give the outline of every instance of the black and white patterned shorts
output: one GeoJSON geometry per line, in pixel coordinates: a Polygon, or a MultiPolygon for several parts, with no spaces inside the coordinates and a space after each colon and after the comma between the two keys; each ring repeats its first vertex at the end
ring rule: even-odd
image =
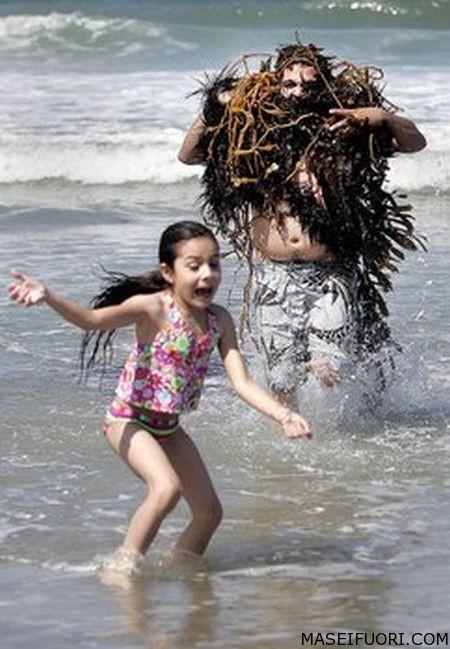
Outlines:
{"type": "Polygon", "coordinates": [[[280,262],[265,260],[257,266],[255,274],[255,290],[254,301],[256,330],[252,328],[258,349],[263,352],[268,383],[273,390],[288,392],[304,381],[308,373],[308,362],[314,358],[324,359],[338,372],[345,363],[361,360],[371,351],[378,349],[390,336],[388,327],[373,308],[367,318],[367,304],[361,301],[360,272],[356,262],[329,263],[311,262],[280,262]]]}

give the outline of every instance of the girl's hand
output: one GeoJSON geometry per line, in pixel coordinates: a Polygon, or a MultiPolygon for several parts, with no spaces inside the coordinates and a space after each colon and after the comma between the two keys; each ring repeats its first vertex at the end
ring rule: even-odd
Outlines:
{"type": "Polygon", "coordinates": [[[305,437],[309,439],[312,437],[312,433],[311,426],[307,420],[297,413],[290,411],[287,413],[280,422],[287,438],[294,438],[305,437]]]}
{"type": "Polygon", "coordinates": [[[17,271],[12,270],[11,275],[16,281],[7,287],[11,299],[27,307],[42,303],[45,299],[47,291],[44,285],[38,281],[31,278],[17,271]]]}

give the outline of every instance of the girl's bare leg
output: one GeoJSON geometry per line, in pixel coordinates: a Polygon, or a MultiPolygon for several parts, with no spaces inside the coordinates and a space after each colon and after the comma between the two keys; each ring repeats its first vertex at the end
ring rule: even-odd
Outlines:
{"type": "Polygon", "coordinates": [[[192,520],[182,534],[177,543],[175,550],[189,552],[197,554],[203,554],[214,532],[222,519],[222,507],[215,490],[209,474],[196,446],[192,440],[184,431],[180,430],[164,442],[164,449],[181,483],[183,495],[186,499],[191,510],[192,520]]]}
{"type": "Polygon", "coordinates": [[[147,431],[140,429],[137,425],[123,422],[117,422],[109,426],[107,438],[113,449],[117,452],[133,471],[149,487],[149,493],[132,517],[127,533],[122,545],[122,549],[138,557],[146,552],[166,515],[174,508],[180,498],[182,487],[178,476],[162,447],[147,431]]]}

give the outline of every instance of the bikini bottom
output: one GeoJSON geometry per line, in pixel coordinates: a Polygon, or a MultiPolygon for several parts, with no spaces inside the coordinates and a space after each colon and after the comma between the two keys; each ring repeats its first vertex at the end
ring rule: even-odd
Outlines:
{"type": "Polygon", "coordinates": [[[179,419],[177,414],[169,415],[165,413],[151,412],[144,412],[134,408],[129,405],[115,399],[107,410],[103,426],[103,432],[107,436],[109,426],[114,423],[124,421],[135,424],[150,433],[157,441],[162,442],[166,441],[168,437],[176,432],[179,428],[179,419]]]}

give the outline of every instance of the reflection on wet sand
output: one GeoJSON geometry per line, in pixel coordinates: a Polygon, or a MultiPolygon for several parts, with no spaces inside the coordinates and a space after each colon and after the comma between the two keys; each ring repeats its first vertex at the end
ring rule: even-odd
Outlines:
{"type": "Polygon", "coordinates": [[[174,647],[194,647],[200,642],[213,643],[219,608],[212,583],[206,570],[207,564],[201,557],[182,555],[160,555],[138,573],[127,574],[109,570],[105,579],[105,570],[98,574],[102,582],[114,588],[121,607],[123,621],[130,631],[149,643],[149,649],[168,649],[174,647]],[[161,585],[167,593],[167,585],[172,585],[177,591],[176,601],[182,601],[183,605],[174,605],[171,600],[161,603],[161,585]]]}
{"type": "Polygon", "coordinates": [[[217,557],[209,560],[187,557],[175,562],[160,557],[144,566],[140,573],[126,577],[113,586],[121,607],[121,617],[128,630],[146,642],[151,649],[204,646],[211,647],[238,646],[265,648],[292,649],[302,633],[334,631],[344,629],[376,632],[381,630],[391,586],[386,574],[374,567],[371,571],[366,564],[358,567],[370,541],[362,539],[304,539],[295,551],[291,538],[267,548],[259,548],[256,556],[253,546],[243,547],[232,557],[217,557]]]}

